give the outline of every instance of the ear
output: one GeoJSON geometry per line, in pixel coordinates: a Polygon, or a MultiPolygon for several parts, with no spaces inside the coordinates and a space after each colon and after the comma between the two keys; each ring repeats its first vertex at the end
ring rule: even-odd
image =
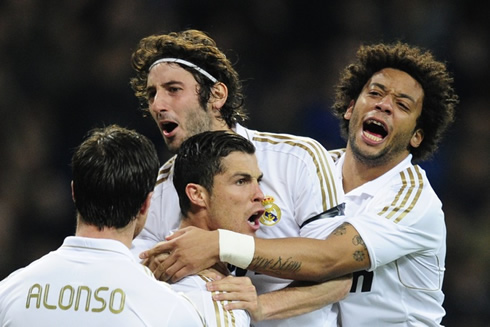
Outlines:
{"type": "Polygon", "coordinates": [[[344,114],[344,119],[349,120],[350,120],[354,106],[355,102],[354,100],[351,100],[347,109],[345,113],[344,114]]]}
{"type": "Polygon", "coordinates": [[[74,189],[73,179],[71,182],[71,187],[72,201],[75,202],[74,189]]]}
{"type": "Polygon", "coordinates": [[[146,215],[150,207],[152,195],[153,195],[153,192],[150,192],[147,196],[140,209],[140,215],[146,215]]]}
{"type": "Polygon", "coordinates": [[[211,94],[210,102],[211,104],[213,109],[219,110],[223,107],[226,102],[228,95],[228,91],[227,87],[224,83],[220,82],[218,82],[212,87],[211,94]]]}
{"type": "Polygon", "coordinates": [[[153,192],[150,192],[147,196],[141,207],[139,212],[136,217],[137,218],[133,220],[134,231],[133,232],[133,239],[142,231],[146,222],[151,202],[151,200],[153,192]]]}
{"type": "Polygon", "coordinates": [[[204,187],[198,184],[192,183],[190,183],[186,185],[185,192],[191,203],[193,205],[200,207],[207,207],[207,200],[208,194],[204,187]]]}
{"type": "Polygon", "coordinates": [[[413,134],[410,140],[410,145],[414,148],[418,148],[422,142],[424,137],[424,133],[422,129],[417,129],[413,134]]]}

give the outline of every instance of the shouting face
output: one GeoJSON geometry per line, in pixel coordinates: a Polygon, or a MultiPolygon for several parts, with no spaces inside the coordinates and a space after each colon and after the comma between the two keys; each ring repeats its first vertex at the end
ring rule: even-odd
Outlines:
{"type": "Polygon", "coordinates": [[[162,134],[169,150],[175,154],[183,141],[196,134],[206,131],[218,129],[221,125],[215,116],[220,114],[217,110],[213,110],[211,104],[204,108],[200,105],[198,96],[199,86],[193,75],[175,63],[161,63],[154,66],[150,71],[148,76],[147,89],[149,110],[151,114],[162,134]]]}
{"type": "Polygon", "coordinates": [[[373,75],[363,88],[356,102],[352,102],[344,116],[349,122],[348,148],[350,147],[356,159],[369,166],[388,165],[394,166],[405,158],[410,153],[410,146],[418,148],[423,138],[423,131],[416,128],[416,122],[421,113],[424,93],[420,84],[408,74],[396,69],[386,68],[373,75]]]}

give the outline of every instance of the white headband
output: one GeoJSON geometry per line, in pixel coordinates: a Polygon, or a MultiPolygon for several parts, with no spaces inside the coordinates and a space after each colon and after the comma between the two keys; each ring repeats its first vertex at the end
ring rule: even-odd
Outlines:
{"type": "Polygon", "coordinates": [[[216,83],[217,79],[210,74],[208,72],[192,63],[181,59],[175,58],[163,58],[157,60],[149,67],[148,71],[150,71],[154,66],[163,62],[166,62],[179,63],[192,68],[199,72],[208,78],[214,83],[216,83]]]}

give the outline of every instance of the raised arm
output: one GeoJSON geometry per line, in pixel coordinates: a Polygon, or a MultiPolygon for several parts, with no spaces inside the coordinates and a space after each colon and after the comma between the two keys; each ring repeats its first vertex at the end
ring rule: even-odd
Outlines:
{"type": "Polygon", "coordinates": [[[261,239],[226,231],[227,237],[219,237],[223,231],[206,231],[191,227],[180,230],[167,239],[170,241],[160,244],[152,250],[145,252],[143,258],[153,255],[158,252],[170,252],[170,256],[154,270],[156,277],[162,280],[170,280],[175,281],[206,268],[221,260],[243,268],[269,275],[296,280],[323,281],[342,276],[357,271],[368,269],[370,265],[370,258],[366,247],[360,235],[352,225],[345,223],[335,229],[325,240],[302,238],[261,239]],[[256,246],[251,257],[248,250],[243,253],[242,249],[247,249],[256,246]],[[243,262],[250,262],[249,266],[243,262]]]}
{"type": "Polygon", "coordinates": [[[368,269],[370,265],[369,255],[364,243],[354,227],[347,222],[335,229],[325,240],[305,238],[289,238],[268,240],[262,239],[255,239],[255,250],[253,258],[247,269],[269,275],[296,280],[325,281],[357,271],[368,269]]]}

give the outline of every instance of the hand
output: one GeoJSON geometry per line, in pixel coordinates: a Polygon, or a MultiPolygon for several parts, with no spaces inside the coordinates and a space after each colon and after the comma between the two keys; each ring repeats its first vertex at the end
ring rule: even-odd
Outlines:
{"type": "Polygon", "coordinates": [[[224,278],[230,274],[228,273],[224,273],[222,269],[218,269],[214,268],[218,265],[213,266],[215,267],[211,267],[199,272],[199,275],[201,275],[206,277],[212,280],[220,280],[224,278]]]}
{"type": "Polygon", "coordinates": [[[167,252],[158,252],[159,246],[161,244],[165,242],[160,242],[151,250],[145,252],[149,253],[147,258],[143,260],[142,264],[146,266],[153,272],[167,259],[170,254],[167,252]]]}
{"type": "Polygon", "coordinates": [[[225,310],[243,309],[248,311],[253,321],[257,322],[262,320],[263,316],[256,290],[249,277],[240,277],[228,276],[222,279],[213,281],[206,284],[208,290],[213,292],[213,300],[218,301],[230,301],[225,306],[225,310]]]}
{"type": "Polygon", "coordinates": [[[207,231],[194,227],[187,227],[177,231],[167,238],[167,242],[161,242],[151,249],[140,254],[140,258],[149,262],[150,268],[158,280],[176,282],[184,277],[198,272],[210,267],[215,263],[219,261],[219,236],[218,231],[207,231]],[[160,256],[163,253],[171,253],[164,261],[160,256]]]}

